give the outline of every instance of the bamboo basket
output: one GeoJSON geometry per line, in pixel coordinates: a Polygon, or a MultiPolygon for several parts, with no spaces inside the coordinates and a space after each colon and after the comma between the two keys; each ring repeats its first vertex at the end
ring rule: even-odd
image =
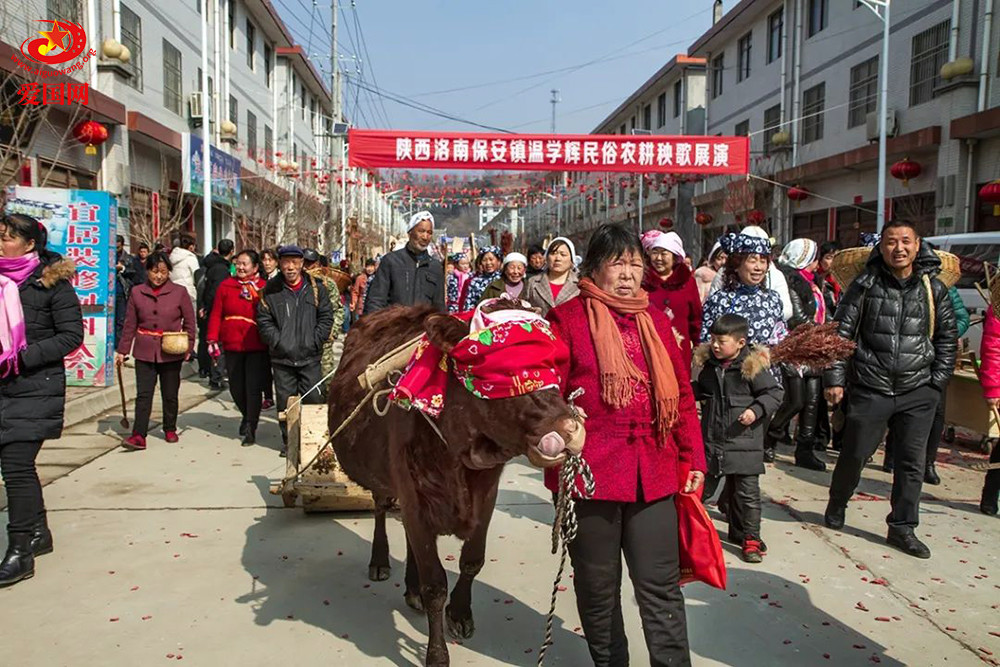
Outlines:
{"type": "MultiPolygon", "coordinates": [[[[868,247],[856,247],[839,251],[835,256],[831,268],[831,272],[842,288],[846,289],[863,272],[865,265],[870,257],[873,249],[868,247]]],[[[948,288],[955,286],[961,277],[960,262],[959,258],[954,254],[939,250],[934,250],[941,262],[941,271],[936,277],[948,288]]],[[[998,279],[995,283],[1000,283],[998,279]]]]}
{"type": "Polygon", "coordinates": [[[187,355],[189,344],[187,333],[183,332],[163,332],[161,340],[161,349],[165,354],[176,355],[187,355]]]}

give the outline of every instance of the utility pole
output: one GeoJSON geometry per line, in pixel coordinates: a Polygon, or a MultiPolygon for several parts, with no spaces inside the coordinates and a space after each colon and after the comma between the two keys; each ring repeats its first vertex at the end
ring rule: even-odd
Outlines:
{"type": "Polygon", "coordinates": [[[208,13],[210,9],[208,0],[201,0],[201,45],[202,51],[201,56],[202,70],[201,74],[202,126],[203,216],[203,238],[204,246],[201,250],[207,253],[214,248],[212,217],[212,174],[210,158],[212,138],[210,130],[211,122],[210,110],[211,102],[208,89],[209,69],[209,57],[208,52],[209,46],[208,13]]]}
{"type": "Polygon", "coordinates": [[[887,203],[886,198],[887,140],[888,104],[888,71],[890,28],[890,10],[891,0],[860,0],[863,4],[875,14],[883,23],[882,51],[880,63],[880,87],[879,102],[877,106],[879,117],[879,139],[877,187],[878,191],[876,231],[880,234],[885,224],[887,203]]]}
{"type": "MultiPolygon", "coordinates": [[[[563,172],[560,179],[559,186],[556,187],[558,193],[557,208],[557,233],[562,234],[562,200],[566,187],[566,174],[563,172]]],[[[551,101],[552,107],[551,132],[554,136],[556,132],[556,105],[561,101],[558,89],[551,89],[552,96],[551,101]]]]}
{"type": "MultiPolygon", "coordinates": [[[[333,173],[334,158],[343,156],[341,143],[345,138],[333,136],[334,126],[342,121],[341,115],[340,78],[337,49],[338,49],[337,33],[338,17],[338,0],[331,0],[331,45],[330,58],[331,80],[331,93],[333,100],[333,118],[328,139],[330,150],[330,173],[333,173]]],[[[329,218],[331,226],[336,215],[337,209],[336,200],[334,196],[334,179],[331,177],[328,189],[329,218]]],[[[340,198],[345,198],[346,184],[342,169],[339,193],[340,198]]],[[[344,237],[345,221],[342,215],[341,220],[341,231],[342,247],[344,237]]],[[[341,247],[342,259],[346,256],[346,248],[341,247]]],[[[326,253],[329,249],[323,249],[326,253]]]]}
{"type": "Polygon", "coordinates": [[[556,106],[561,100],[559,97],[559,89],[552,89],[551,92],[552,96],[551,101],[552,106],[551,127],[551,133],[554,134],[556,133],[556,106]]]}

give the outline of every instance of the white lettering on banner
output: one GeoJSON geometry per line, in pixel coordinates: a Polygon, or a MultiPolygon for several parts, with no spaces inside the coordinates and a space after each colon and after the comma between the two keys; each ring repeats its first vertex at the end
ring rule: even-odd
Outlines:
{"type": "Polygon", "coordinates": [[[491,142],[491,162],[506,162],[507,158],[507,140],[496,139],[491,142]]]}
{"type": "Polygon", "coordinates": [[[528,163],[544,163],[544,142],[540,140],[532,140],[528,142],[528,163]]]}
{"type": "Polygon", "coordinates": [[[484,139],[477,139],[473,141],[472,149],[474,162],[484,162],[488,161],[488,142],[484,139]]]}
{"type": "Polygon", "coordinates": [[[676,165],[681,167],[686,166],[691,166],[691,161],[692,145],[689,143],[678,143],[676,146],[676,165]]]}
{"type": "Polygon", "coordinates": [[[656,150],[656,162],[658,166],[664,166],[673,165],[673,144],[666,142],[657,143],[656,150]]]}
{"type": "Polygon", "coordinates": [[[602,149],[602,164],[605,165],[612,166],[616,164],[618,156],[617,149],[617,145],[613,142],[604,142],[602,149]]]}
{"type": "Polygon", "coordinates": [[[709,144],[700,143],[695,145],[695,155],[694,162],[695,166],[709,166],[711,161],[710,148],[709,144]]]}
{"type": "Polygon", "coordinates": [[[510,162],[515,163],[525,163],[527,156],[526,142],[523,140],[514,140],[510,142],[510,162]]]}
{"type": "Polygon", "coordinates": [[[579,141],[567,141],[564,148],[565,158],[565,162],[568,164],[579,164],[581,160],[581,145],[579,141]]]}
{"type": "Polygon", "coordinates": [[[452,159],[457,162],[467,162],[469,159],[469,142],[465,139],[457,139],[453,142],[452,151],[452,159]]]}
{"type": "Polygon", "coordinates": [[[583,163],[596,165],[599,164],[599,143],[595,141],[586,141],[583,145],[583,163]]]}
{"type": "Polygon", "coordinates": [[[413,159],[412,142],[409,138],[403,137],[398,137],[396,140],[396,160],[409,160],[413,159]]]}
{"type": "Polygon", "coordinates": [[[562,143],[559,139],[554,141],[548,141],[546,144],[546,156],[550,164],[554,164],[559,163],[562,157],[562,143]]]}
{"type": "Polygon", "coordinates": [[[414,142],[414,160],[430,160],[431,154],[431,146],[430,139],[416,139],[414,142]]]}
{"type": "Polygon", "coordinates": [[[445,138],[435,139],[434,150],[434,160],[437,161],[446,162],[450,160],[451,149],[450,144],[450,140],[445,138]]]}
{"type": "Polygon", "coordinates": [[[729,145],[724,143],[718,143],[713,146],[713,167],[729,167],[729,145]]]}
{"type": "Polygon", "coordinates": [[[650,166],[653,164],[654,156],[654,144],[651,142],[642,142],[639,146],[639,164],[643,166],[650,166]]]}
{"type": "Polygon", "coordinates": [[[622,165],[630,165],[636,163],[636,144],[632,142],[625,142],[621,144],[621,151],[620,156],[622,165]]]}

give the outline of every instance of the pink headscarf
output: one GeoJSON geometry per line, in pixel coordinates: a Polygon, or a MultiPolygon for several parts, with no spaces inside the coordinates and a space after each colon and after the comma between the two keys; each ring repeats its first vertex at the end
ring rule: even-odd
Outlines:
{"type": "Polygon", "coordinates": [[[0,377],[6,378],[19,372],[19,355],[27,346],[24,316],[18,288],[25,283],[41,262],[35,251],[16,258],[0,257],[0,377]]]}

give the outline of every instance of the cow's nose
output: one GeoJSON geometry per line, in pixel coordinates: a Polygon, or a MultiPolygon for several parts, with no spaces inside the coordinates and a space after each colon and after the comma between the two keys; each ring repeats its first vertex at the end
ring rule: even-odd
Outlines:
{"type": "Polygon", "coordinates": [[[539,450],[546,456],[553,457],[557,456],[564,451],[566,446],[563,438],[557,432],[553,431],[543,436],[539,444],[539,450]]]}

